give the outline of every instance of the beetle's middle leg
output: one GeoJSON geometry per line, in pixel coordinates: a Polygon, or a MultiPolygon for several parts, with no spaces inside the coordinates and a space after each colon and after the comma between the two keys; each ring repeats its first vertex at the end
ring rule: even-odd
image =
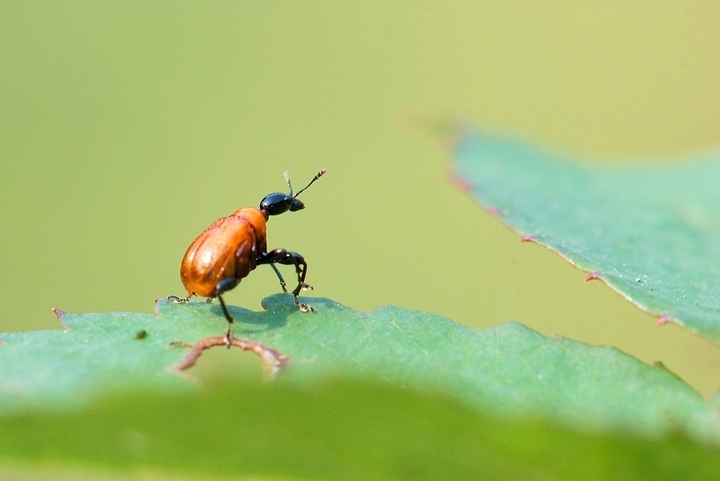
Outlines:
{"type": "MultiPolygon", "coordinates": [[[[285,249],[276,249],[269,252],[261,254],[257,260],[257,265],[266,264],[270,264],[276,272],[281,280],[281,285],[284,284],[284,280],[277,269],[273,264],[294,265],[298,280],[298,284],[292,292],[295,303],[302,312],[312,312],[312,307],[299,301],[298,294],[303,290],[312,289],[313,287],[305,282],[307,271],[307,264],[303,256],[295,252],[289,251],[285,249]]],[[[282,288],[286,292],[285,287],[282,288]]]]}
{"type": "Polygon", "coordinates": [[[281,285],[281,287],[284,293],[288,293],[286,283],[281,273],[277,267],[272,263],[268,264],[271,266],[279,280],[281,285]]]}

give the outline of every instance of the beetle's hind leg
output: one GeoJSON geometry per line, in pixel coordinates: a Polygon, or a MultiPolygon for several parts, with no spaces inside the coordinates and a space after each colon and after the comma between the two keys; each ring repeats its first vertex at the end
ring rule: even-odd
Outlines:
{"type": "Polygon", "coordinates": [[[305,278],[307,273],[307,264],[303,256],[298,253],[281,249],[274,249],[276,250],[261,254],[257,261],[257,265],[266,264],[270,264],[276,272],[281,280],[281,284],[285,292],[287,292],[284,285],[284,280],[277,269],[273,264],[294,265],[298,279],[298,284],[292,293],[296,306],[303,312],[309,312],[314,311],[312,307],[301,302],[298,297],[301,290],[313,289],[313,287],[305,282],[305,278]]]}

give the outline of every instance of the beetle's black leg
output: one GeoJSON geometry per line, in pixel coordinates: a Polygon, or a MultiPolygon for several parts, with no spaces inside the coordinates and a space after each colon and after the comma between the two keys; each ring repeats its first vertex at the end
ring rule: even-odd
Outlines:
{"type": "Polygon", "coordinates": [[[230,314],[223,299],[221,295],[217,295],[219,300],[224,314],[228,322],[228,327],[225,338],[225,342],[229,350],[232,342],[232,336],[231,327],[234,320],[230,314]]]}
{"type": "Polygon", "coordinates": [[[220,302],[224,315],[229,324],[235,323],[234,322],[234,320],[230,314],[224,301],[221,295],[216,296],[220,302]]]}
{"type": "Polygon", "coordinates": [[[230,290],[235,287],[239,284],[241,279],[232,277],[230,278],[226,278],[218,282],[215,289],[216,295],[218,296],[230,290]]]}
{"type": "Polygon", "coordinates": [[[300,302],[298,296],[301,290],[312,289],[311,285],[305,283],[305,279],[307,272],[307,264],[303,256],[297,253],[283,249],[276,249],[262,254],[258,257],[257,264],[272,264],[294,265],[298,279],[298,284],[292,292],[295,303],[302,312],[310,312],[314,309],[310,306],[300,302]]]}
{"type": "Polygon", "coordinates": [[[293,294],[296,295],[302,290],[307,289],[312,289],[312,286],[304,282],[306,277],[308,265],[301,254],[283,249],[277,249],[261,255],[258,260],[258,264],[273,264],[294,265],[298,279],[298,286],[293,290],[293,294]]]}
{"type": "Polygon", "coordinates": [[[223,293],[235,287],[240,281],[240,279],[234,278],[225,278],[216,285],[216,292],[218,300],[219,300],[225,317],[228,322],[228,329],[225,338],[225,342],[229,350],[232,340],[231,324],[235,321],[230,314],[222,297],[223,293]]]}
{"type": "Polygon", "coordinates": [[[270,265],[274,271],[280,281],[281,287],[284,293],[288,293],[286,283],[281,273],[277,267],[272,263],[270,265]]]}
{"type": "Polygon", "coordinates": [[[189,302],[194,295],[195,294],[190,294],[186,297],[181,297],[173,295],[167,296],[167,298],[166,299],[170,301],[175,303],[182,304],[189,302]]]}

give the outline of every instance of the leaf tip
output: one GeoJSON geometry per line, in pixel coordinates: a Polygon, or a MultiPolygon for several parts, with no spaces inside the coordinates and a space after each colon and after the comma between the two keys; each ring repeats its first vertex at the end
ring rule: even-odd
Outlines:
{"type": "Polygon", "coordinates": [[[166,298],[160,297],[162,298],[156,298],[154,301],[154,306],[153,311],[157,318],[161,315],[162,300],[166,298]]]}
{"type": "Polygon", "coordinates": [[[56,308],[52,308],[53,313],[55,314],[58,320],[64,329],[66,329],[69,327],[65,322],[63,318],[67,313],[64,311],[60,309],[56,308]]]}
{"type": "Polygon", "coordinates": [[[471,184],[464,179],[454,170],[450,170],[448,173],[448,178],[451,183],[457,188],[463,192],[467,193],[471,191],[471,184]]]}
{"type": "Polygon", "coordinates": [[[602,279],[598,273],[594,272],[591,273],[585,277],[584,282],[588,282],[594,280],[602,280],[602,279]]]}

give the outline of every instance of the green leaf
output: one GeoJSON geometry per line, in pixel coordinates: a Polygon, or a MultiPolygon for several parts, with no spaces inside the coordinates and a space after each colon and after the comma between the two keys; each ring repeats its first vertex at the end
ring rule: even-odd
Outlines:
{"type": "MultiPolygon", "coordinates": [[[[81,479],[104,479],[114,470],[145,479],[157,479],[153,474],[175,475],[159,479],[207,479],[208,475],[239,480],[246,476],[269,476],[287,479],[419,480],[464,479],[522,480],[526,479],[611,480],[719,479],[718,450],[704,448],[676,434],[651,440],[573,430],[537,420],[503,418],[481,413],[445,396],[424,394],[370,383],[333,382],[302,390],[283,382],[264,386],[225,382],[201,391],[179,394],[137,394],[106,397],[80,412],[27,414],[0,421],[0,477],[3,466],[32,467],[48,470],[95,469],[100,471],[94,478],[87,475],[81,479]]],[[[70,474],[60,479],[78,479],[70,474]]]]}
{"type": "MultiPolygon", "coordinates": [[[[699,394],[661,366],[650,367],[612,348],[593,347],[561,338],[548,338],[515,322],[484,330],[468,327],[431,314],[385,306],[370,313],[356,312],[327,299],[309,299],[316,311],[310,314],[299,312],[288,295],[275,295],[264,300],[265,312],[253,312],[233,306],[235,345],[260,354],[268,372],[284,381],[305,385],[336,378],[389,383],[421,390],[447,393],[471,407],[506,415],[543,417],[569,425],[606,430],[626,430],[652,436],[673,430],[685,430],[697,439],[719,441],[720,437],[715,422],[715,411],[703,401],[699,394]]],[[[162,298],[156,305],[158,316],[123,313],[74,315],[60,314],[68,329],[0,335],[0,409],[9,413],[41,406],[60,407],[84,403],[100,394],[121,390],[177,390],[194,386],[178,374],[179,367],[190,367],[207,346],[225,347],[223,334],[227,325],[218,306],[200,302],[177,305],[162,298]]]]}
{"type": "Polygon", "coordinates": [[[550,152],[519,141],[490,135],[467,133],[460,137],[454,151],[456,173],[476,199],[496,213],[512,228],[529,240],[548,246],[582,269],[593,273],[591,278],[599,278],[644,310],[660,316],[662,321],[671,320],[720,343],[720,187],[720,157],[717,153],[690,159],[679,159],[677,164],[645,163],[619,167],[577,162],[569,156],[550,152]]]}

